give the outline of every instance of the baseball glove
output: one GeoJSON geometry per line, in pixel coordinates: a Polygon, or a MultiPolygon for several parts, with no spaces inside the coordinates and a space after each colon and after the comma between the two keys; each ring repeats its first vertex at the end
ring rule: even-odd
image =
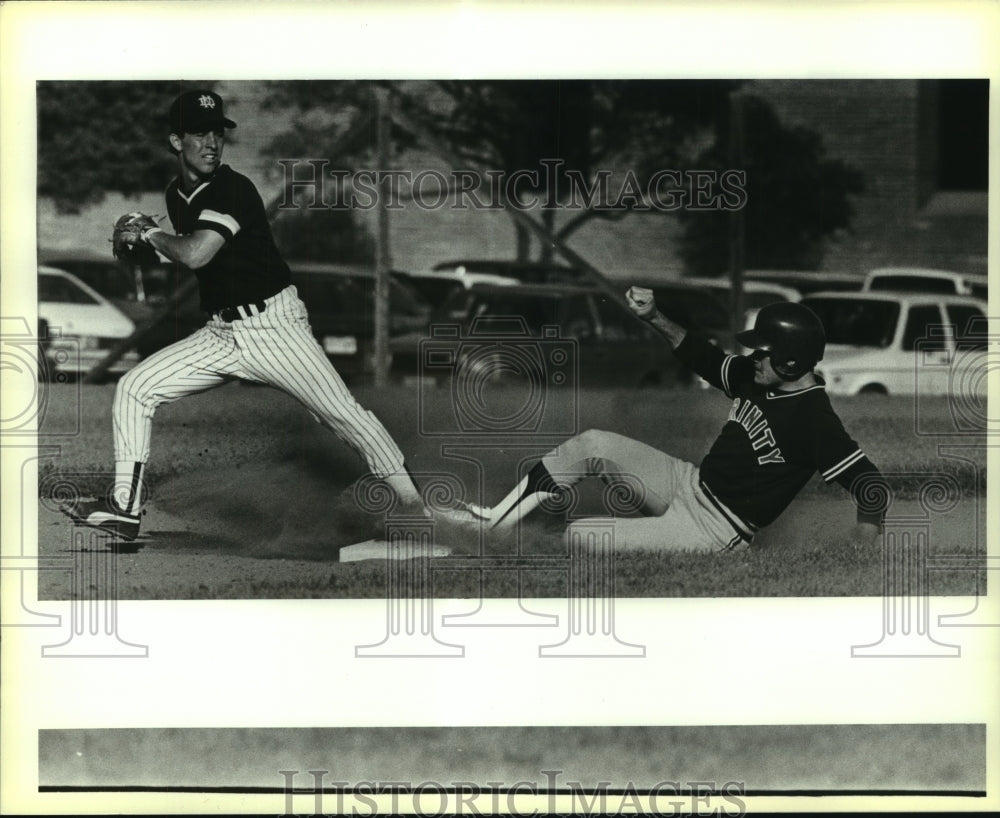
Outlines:
{"type": "Polygon", "coordinates": [[[158,257],[156,251],[143,237],[143,232],[157,226],[153,218],[138,212],[123,214],[115,223],[111,240],[113,247],[113,253],[115,258],[133,265],[145,266],[156,262],[158,257]]]}

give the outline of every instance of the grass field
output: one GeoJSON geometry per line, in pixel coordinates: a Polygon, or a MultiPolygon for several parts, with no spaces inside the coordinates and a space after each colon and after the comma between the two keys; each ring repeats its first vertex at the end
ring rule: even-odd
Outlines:
{"type": "MultiPolygon", "coordinates": [[[[235,384],[160,408],[154,425],[152,457],[147,471],[152,508],[144,527],[152,537],[138,554],[127,556],[121,591],[123,598],[383,597],[386,566],[380,561],[340,565],[335,559],[338,547],[381,534],[384,515],[359,509],[352,487],[364,474],[363,464],[292,399],[274,390],[235,384]]],[[[470,499],[494,503],[514,484],[522,459],[532,459],[573,431],[599,427],[637,438],[678,457],[698,462],[720,429],[728,410],[728,400],[710,389],[557,393],[546,412],[541,435],[508,435],[482,439],[437,433],[453,427],[450,392],[396,386],[383,390],[356,388],[358,399],[380,417],[398,442],[420,482],[446,481],[470,499]]],[[[619,596],[822,596],[879,595],[882,587],[881,551],[857,554],[846,540],[855,515],[852,502],[840,486],[827,487],[816,477],[789,510],[746,552],[724,556],[685,554],[631,554],[618,557],[616,587],[619,596]]],[[[983,437],[964,437],[962,459],[940,453],[941,438],[916,435],[912,398],[835,399],[846,427],[898,489],[890,515],[924,513],[919,489],[932,475],[944,475],[956,493],[952,508],[929,516],[931,554],[973,555],[985,549],[985,450],[983,437]]],[[[57,385],[50,390],[41,428],[42,440],[59,446],[59,455],[40,461],[40,550],[65,548],[65,521],[53,510],[52,495],[68,484],[81,494],[97,495],[109,486],[112,455],[110,410],[114,386],[57,385]]],[[[522,531],[521,542],[490,540],[470,547],[484,562],[564,555],[562,514],[540,513],[522,531]]],[[[484,592],[490,596],[563,596],[566,592],[565,571],[495,572],[484,592]]],[[[932,570],[931,594],[966,594],[985,591],[981,572],[932,570]]],[[[435,594],[444,597],[479,596],[479,577],[474,570],[435,570],[435,594]]],[[[582,493],[576,513],[604,515],[598,483],[582,493]]],[[[922,418],[948,419],[947,401],[921,401],[922,418]]],[[[55,586],[39,592],[60,596],[55,586]]]]}
{"type": "MultiPolygon", "coordinates": [[[[962,808],[986,782],[986,727],[981,724],[769,724],[734,726],[676,726],[661,717],[705,685],[695,664],[656,679],[644,726],[553,726],[493,721],[466,727],[452,721],[454,700],[478,696],[483,684],[474,664],[444,664],[430,688],[399,659],[377,673],[393,696],[399,691],[426,725],[428,713],[440,713],[440,727],[393,726],[380,712],[361,709],[351,725],[372,718],[373,727],[290,727],[268,713],[267,685],[250,673],[224,696],[248,695],[256,709],[252,727],[197,728],[198,719],[186,718],[175,728],[160,712],[155,692],[141,694],[150,709],[142,728],[49,729],[50,719],[38,733],[38,776],[41,787],[190,787],[195,811],[212,802],[211,788],[265,788],[261,809],[276,813],[284,808],[281,770],[301,770],[299,785],[308,786],[307,770],[330,770],[330,781],[536,782],[545,788],[545,770],[559,770],[560,784],[652,787],[663,781],[739,782],[748,794],[811,790],[803,809],[815,807],[819,792],[955,792],[962,808]]],[[[155,426],[149,474],[151,498],[143,549],[117,557],[117,590],[120,599],[385,598],[388,572],[382,561],[342,564],[335,559],[338,546],[379,533],[380,516],[360,510],[351,487],[365,474],[361,463],[292,400],[270,389],[231,386],[160,409],[155,426]]],[[[617,597],[743,597],[878,596],[882,589],[881,553],[856,554],[845,541],[855,513],[848,494],[815,481],[750,551],[728,555],[628,554],[616,559],[617,597]]],[[[957,504],[931,520],[931,553],[973,555],[981,545],[985,504],[985,451],[979,438],[967,461],[941,457],[937,440],[915,435],[911,400],[836,401],[849,430],[901,489],[893,513],[920,512],[920,474],[946,474],[955,481],[957,504]]],[[[421,435],[449,412],[448,394],[435,392],[422,404],[413,389],[357,390],[358,398],[384,420],[423,482],[446,474],[472,498],[493,502],[510,487],[522,459],[533,457],[555,440],[496,439],[474,449],[470,438],[421,435]]],[[[59,484],[97,495],[110,480],[112,387],[54,388],[42,428],[60,454],[40,461],[39,553],[57,556],[70,549],[70,527],[51,503],[59,484]]],[[[580,394],[577,428],[602,427],[636,437],[680,457],[698,461],[728,413],[728,402],[716,393],[694,390],[580,394]]],[[[433,593],[439,597],[566,597],[566,570],[521,571],[482,571],[461,570],[450,560],[434,572],[433,593]]],[[[535,516],[513,563],[527,568],[538,555],[557,558],[563,553],[561,515],[535,516]]],[[[355,644],[349,658],[319,677],[324,696],[355,696],[366,678],[350,665],[355,644]]],[[[609,700],[603,685],[624,671],[587,665],[595,706],[580,718],[585,725],[628,703],[609,700]]],[[[773,667],[736,668],[712,662],[710,672],[746,689],[770,684],[773,667]]],[[[934,570],[930,593],[965,594],[976,591],[977,573],[934,570]]],[[[39,599],[64,599],[68,588],[64,575],[39,571],[39,599]]],[[[487,541],[476,568],[486,568],[517,552],[515,542],[487,541]]],[[[492,645],[495,677],[507,681],[506,653],[492,645]]],[[[600,511],[599,489],[582,495],[580,512],[600,511]]],[[[533,688],[547,673],[531,671],[509,689],[533,688]]],[[[181,674],[179,690],[196,690],[202,679],[181,674]]],[[[316,723],[330,724],[323,702],[316,702],[316,723]]],[[[373,640],[383,631],[385,611],[378,608],[373,640]]],[[[709,656],[725,655],[725,644],[705,644],[709,656]]],[[[770,720],[766,710],[747,710],[746,719],[770,720]]],[[[625,669],[631,680],[656,666],[625,669]]],[[[184,657],[157,643],[158,656],[184,657]]],[[[663,633],[657,650],[670,650],[671,637],[663,633]]],[[[225,652],[214,671],[226,678],[225,652]]],[[[933,410],[943,419],[948,405],[938,401],[933,410]]],[[[816,720],[830,719],[817,699],[816,720]]],[[[330,622],[315,622],[317,640],[330,622]]],[[[185,648],[190,635],[176,631],[185,648]]],[[[289,676],[288,691],[301,689],[289,676]]]]}

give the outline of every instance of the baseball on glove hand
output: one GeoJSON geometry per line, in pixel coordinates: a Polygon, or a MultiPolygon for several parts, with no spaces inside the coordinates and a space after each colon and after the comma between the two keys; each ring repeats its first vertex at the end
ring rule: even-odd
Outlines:
{"type": "Polygon", "coordinates": [[[115,258],[134,265],[144,266],[156,262],[158,258],[155,250],[143,237],[144,231],[157,227],[155,220],[151,217],[138,212],[132,212],[121,216],[115,223],[111,240],[113,247],[113,253],[115,258]]]}

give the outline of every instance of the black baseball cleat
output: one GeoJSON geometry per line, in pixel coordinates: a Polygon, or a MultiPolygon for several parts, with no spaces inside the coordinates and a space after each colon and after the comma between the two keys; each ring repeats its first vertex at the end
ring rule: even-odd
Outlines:
{"type": "Polygon", "coordinates": [[[78,524],[101,530],[128,542],[134,541],[138,537],[140,525],[140,516],[128,513],[120,509],[112,502],[101,500],[94,501],[80,501],[73,505],[66,505],[61,507],[61,511],[78,524]]]}

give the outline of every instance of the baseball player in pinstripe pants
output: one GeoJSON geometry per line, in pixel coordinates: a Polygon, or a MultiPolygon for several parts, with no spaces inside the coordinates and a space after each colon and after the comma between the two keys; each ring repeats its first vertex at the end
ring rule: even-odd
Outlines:
{"type": "Polygon", "coordinates": [[[320,421],[363,458],[373,475],[384,480],[407,506],[423,505],[420,494],[404,464],[403,454],[379,420],[356,401],[312,335],[305,307],[291,282],[289,269],[275,246],[261,197],[251,181],[221,162],[227,129],[237,125],[224,115],[222,97],[210,91],[196,90],[179,95],[170,108],[170,145],[177,158],[179,173],[166,189],[166,204],[174,235],[162,230],[150,219],[139,240],[195,272],[199,283],[202,309],[211,316],[207,324],[192,335],[153,354],[120,380],[114,397],[113,420],[116,474],[112,500],[80,503],[63,510],[79,523],[107,530],[128,541],[139,533],[143,471],[149,456],[152,419],[158,406],[239,379],[275,386],[298,399],[320,421]]]}

